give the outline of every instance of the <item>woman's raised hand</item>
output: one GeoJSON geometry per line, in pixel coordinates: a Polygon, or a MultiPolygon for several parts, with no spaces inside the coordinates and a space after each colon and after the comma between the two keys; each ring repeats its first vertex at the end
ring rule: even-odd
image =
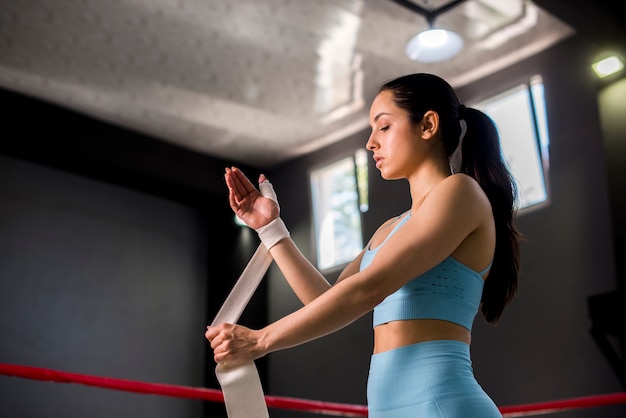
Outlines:
{"type": "MultiPolygon", "coordinates": [[[[277,202],[271,198],[265,197],[259,191],[250,181],[241,170],[235,167],[225,169],[225,178],[229,191],[229,203],[233,212],[251,228],[257,229],[266,225],[279,216],[279,207],[277,202]]],[[[263,174],[259,178],[259,184],[267,180],[263,174]]]]}

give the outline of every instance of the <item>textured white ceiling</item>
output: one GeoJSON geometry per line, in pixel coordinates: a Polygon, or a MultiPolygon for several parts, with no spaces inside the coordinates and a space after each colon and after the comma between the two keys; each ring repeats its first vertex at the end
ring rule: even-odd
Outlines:
{"type": "MultiPolygon", "coordinates": [[[[367,107],[380,83],[392,77],[411,72],[434,72],[458,87],[541,51],[573,33],[572,29],[526,0],[468,0],[437,18],[434,26],[455,29],[467,40],[462,54],[442,64],[417,64],[405,58],[404,47],[409,38],[428,26],[424,17],[388,0],[0,0],[0,86],[29,94],[199,152],[259,167],[267,167],[326,145],[367,127],[367,107]]],[[[425,8],[437,8],[451,1],[413,1],[425,8]]]]}

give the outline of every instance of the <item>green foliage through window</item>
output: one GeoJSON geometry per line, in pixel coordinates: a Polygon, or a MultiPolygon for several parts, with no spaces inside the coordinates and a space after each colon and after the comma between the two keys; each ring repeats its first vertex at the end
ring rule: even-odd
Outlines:
{"type": "Polygon", "coordinates": [[[312,172],[310,177],[312,194],[317,260],[318,267],[323,270],[350,262],[362,250],[363,244],[360,212],[368,209],[367,184],[367,156],[364,149],[365,155],[359,152],[353,157],[347,157],[312,172]]]}

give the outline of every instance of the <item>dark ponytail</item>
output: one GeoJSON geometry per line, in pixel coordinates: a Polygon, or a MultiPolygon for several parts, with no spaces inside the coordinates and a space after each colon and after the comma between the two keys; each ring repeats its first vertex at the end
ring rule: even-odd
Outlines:
{"type": "Polygon", "coordinates": [[[467,108],[460,103],[453,89],[446,81],[435,75],[421,73],[408,75],[389,81],[381,87],[380,91],[392,91],[396,105],[408,112],[413,123],[419,123],[426,112],[431,109],[439,114],[442,136],[446,153],[449,158],[458,153],[459,141],[461,139],[459,166],[456,171],[469,175],[478,182],[491,203],[496,229],[496,245],[493,263],[484,286],[480,310],[488,322],[495,323],[499,320],[505,307],[513,298],[517,290],[517,281],[519,266],[519,243],[520,235],[515,226],[515,205],[517,194],[515,183],[503,159],[498,132],[494,123],[487,115],[477,109],[467,108]],[[462,135],[462,123],[466,124],[466,132],[462,135]]]}
{"type": "Polygon", "coordinates": [[[479,110],[467,108],[463,117],[467,125],[467,131],[462,141],[460,172],[469,175],[479,183],[491,203],[496,229],[496,245],[493,263],[488,277],[485,282],[480,310],[488,322],[493,323],[497,322],[501,316],[505,307],[513,298],[517,289],[517,279],[519,267],[519,243],[520,235],[515,226],[514,221],[517,190],[515,183],[503,159],[497,129],[491,118],[479,110]]]}

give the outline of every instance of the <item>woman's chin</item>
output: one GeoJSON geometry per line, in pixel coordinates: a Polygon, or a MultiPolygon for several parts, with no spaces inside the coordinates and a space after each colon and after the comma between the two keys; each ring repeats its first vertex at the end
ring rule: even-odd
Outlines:
{"type": "Polygon", "coordinates": [[[380,171],[381,177],[385,180],[397,180],[401,178],[403,178],[392,173],[382,170],[380,171]]]}

